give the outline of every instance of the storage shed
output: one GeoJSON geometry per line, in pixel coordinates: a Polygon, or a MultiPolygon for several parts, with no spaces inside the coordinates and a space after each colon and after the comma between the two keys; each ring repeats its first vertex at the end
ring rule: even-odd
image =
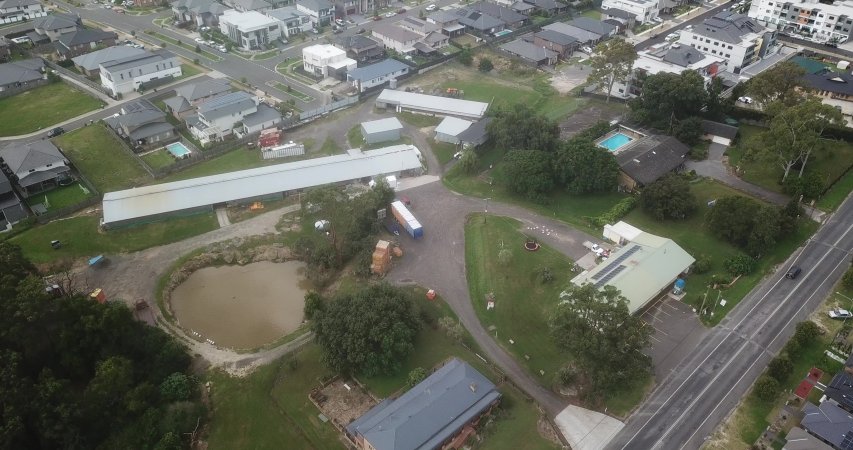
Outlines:
{"type": "Polygon", "coordinates": [[[448,116],[435,128],[435,140],[438,141],[458,145],[460,142],[459,135],[471,126],[473,122],[455,117],[448,116]]]}
{"type": "Polygon", "coordinates": [[[400,140],[403,126],[397,118],[393,117],[367,122],[361,123],[361,132],[365,142],[369,145],[385,142],[400,140]]]}

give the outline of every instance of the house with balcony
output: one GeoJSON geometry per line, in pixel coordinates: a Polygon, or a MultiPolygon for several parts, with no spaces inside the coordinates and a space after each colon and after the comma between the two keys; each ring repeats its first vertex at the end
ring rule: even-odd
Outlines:
{"type": "Polygon", "coordinates": [[[310,31],[313,27],[310,16],[299,10],[294,6],[287,6],[270,10],[266,12],[266,15],[275,19],[281,22],[283,26],[283,37],[290,38],[295,35],[310,31]]]}
{"type": "Polygon", "coordinates": [[[409,66],[395,59],[388,58],[378,63],[354,69],[347,73],[347,83],[349,84],[359,92],[363,92],[368,89],[387,84],[400,77],[407,75],[410,70],[409,66]]]}
{"type": "Polygon", "coordinates": [[[314,76],[323,78],[330,77],[345,80],[347,72],[357,67],[357,62],[347,56],[346,51],[329,44],[317,44],[303,48],[302,52],[303,58],[303,69],[308,73],[314,76]]]}
{"type": "Polygon", "coordinates": [[[96,77],[99,75],[100,65],[103,62],[140,55],[145,53],[144,49],[121,45],[105,48],[74,57],[72,60],[79,71],[89,77],[96,77]]]}
{"type": "Polygon", "coordinates": [[[186,121],[187,127],[194,136],[204,145],[212,142],[221,140],[234,133],[241,134],[251,133],[275,126],[281,121],[281,117],[275,109],[265,104],[261,103],[258,97],[243,91],[237,91],[218,96],[199,105],[195,115],[187,116],[186,121]]]}
{"type": "Polygon", "coordinates": [[[742,68],[746,67],[773,53],[776,48],[775,33],[761,26],[756,20],[744,15],[735,13],[731,11],[723,11],[697,25],[691,30],[681,30],[678,43],[693,47],[707,55],[724,58],[726,62],[726,70],[734,74],[739,74],[742,68]]]}
{"type": "Polygon", "coordinates": [[[171,6],[176,23],[191,23],[198,27],[218,27],[219,23],[219,16],[223,14],[229,8],[215,0],[176,0],[171,6]]]}
{"type": "Polygon", "coordinates": [[[241,49],[248,51],[265,49],[274,42],[283,38],[284,25],[280,20],[256,11],[241,12],[234,10],[226,10],[219,19],[220,31],[225,35],[241,49]]]}
{"type": "Polygon", "coordinates": [[[33,20],[33,29],[38,35],[46,37],[49,41],[56,41],[61,35],[73,32],[82,27],[82,19],[77,15],[58,13],[53,13],[33,20]]]}
{"type": "Polygon", "coordinates": [[[569,58],[578,47],[579,43],[577,39],[552,30],[543,30],[533,34],[532,44],[538,47],[552,51],[557,53],[559,58],[565,59],[569,58]]]}
{"type": "Polygon", "coordinates": [[[421,40],[422,36],[414,32],[391,23],[381,23],[372,29],[372,36],[382,43],[385,48],[389,48],[399,53],[404,54],[413,53],[416,51],[414,45],[421,40]]]}
{"type": "Polygon", "coordinates": [[[175,88],[176,96],[163,100],[168,110],[175,118],[182,120],[190,115],[195,114],[195,109],[202,104],[219,96],[232,92],[232,88],[229,81],[223,79],[213,79],[209,78],[197,83],[187,84],[175,88]]]}
{"type": "Polygon", "coordinates": [[[57,187],[60,181],[70,177],[70,162],[51,141],[46,139],[25,143],[14,143],[0,149],[0,162],[4,171],[10,175],[10,179],[19,187],[22,194],[26,196],[34,195],[57,187]]]}
{"type": "Polygon", "coordinates": [[[46,12],[42,3],[38,0],[0,0],[0,17],[7,23],[16,22],[35,18],[45,16],[46,12]]]}
{"type": "Polygon", "coordinates": [[[137,90],[145,83],[161,83],[182,75],[181,62],[175,55],[168,51],[163,49],[154,51],[147,51],[143,54],[102,62],[99,67],[101,84],[111,92],[114,97],[137,90]]]}
{"type": "Polygon", "coordinates": [[[14,190],[11,182],[4,172],[0,169],[0,232],[11,230],[12,226],[29,215],[20,198],[14,190]]]}
{"type": "Polygon", "coordinates": [[[459,23],[460,15],[455,11],[448,11],[440,10],[429,14],[426,18],[427,22],[435,24],[439,26],[442,33],[447,35],[450,37],[455,37],[464,33],[465,29],[465,25],[459,23]]]}
{"type": "Polygon", "coordinates": [[[269,10],[273,9],[273,5],[265,0],[228,0],[224,2],[234,9],[241,12],[256,11],[261,13],[265,13],[269,10]]]}
{"type": "Polygon", "coordinates": [[[849,0],[804,0],[795,2],[774,0],[752,0],[747,14],[765,27],[796,38],[821,43],[831,43],[840,44],[848,41],[853,29],[853,3],[849,0]]]}
{"type": "Polygon", "coordinates": [[[625,12],[629,13],[631,18],[635,23],[642,24],[649,23],[653,21],[657,18],[660,12],[660,8],[658,0],[603,0],[601,5],[602,15],[609,16],[612,9],[614,14],[621,15],[625,12]]]}
{"type": "Polygon", "coordinates": [[[97,29],[80,28],[74,32],[63,34],[55,41],[56,51],[59,59],[64,61],[96,50],[114,46],[118,37],[116,33],[112,32],[108,32],[97,29]]]}
{"type": "Polygon", "coordinates": [[[365,36],[355,34],[355,35],[343,37],[339,39],[336,45],[340,48],[346,51],[347,56],[357,61],[359,65],[371,64],[377,62],[385,57],[385,53],[384,46],[375,40],[365,36]]]}
{"type": "Polygon", "coordinates": [[[104,122],[111,128],[123,139],[128,142],[134,151],[139,152],[156,147],[160,147],[180,139],[180,135],[166,118],[166,114],[146,99],[141,99],[124,104],[118,114],[105,118],[104,122]]]}
{"type": "Polygon", "coordinates": [[[317,28],[329,25],[332,21],[334,14],[334,8],[332,4],[325,0],[296,0],[296,9],[308,15],[313,26],[317,28]]]}

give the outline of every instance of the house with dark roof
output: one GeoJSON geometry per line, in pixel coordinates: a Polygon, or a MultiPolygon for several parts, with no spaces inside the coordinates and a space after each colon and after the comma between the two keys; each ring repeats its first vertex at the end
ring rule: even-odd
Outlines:
{"type": "Polygon", "coordinates": [[[671,136],[649,135],[636,138],[621,148],[614,152],[618,164],[620,168],[619,178],[619,184],[624,190],[631,191],[649,185],[666,174],[682,169],[690,148],[671,136]]]}
{"type": "Polygon", "coordinates": [[[82,28],[72,32],[61,35],[55,42],[56,50],[58,56],[60,60],[67,60],[86,53],[102,48],[114,46],[117,38],[117,33],[93,29],[82,28]]]}
{"type": "Polygon", "coordinates": [[[580,16],[569,21],[568,25],[600,36],[604,39],[615,36],[617,31],[616,27],[603,22],[599,20],[592,19],[587,17],[580,16]]]}
{"type": "Polygon", "coordinates": [[[238,11],[244,12],[253,11],[257,11],[263,13],[273,8],[273,5],[265,0],[229,0],[225,2],[238,11]]]}
{"type": "Polygon", "coordinates": [[[27,217],[28,214],[21,200],[13,189],[11,181],[4,172],[0,169],[0,232],[10,230],[12,225],[27,217]]]}
{"type": "Polygon", "coordinates": [[[459,141],[463,148],[474,148],[486,142],[489,138],[488,125],[494,120],[490,117],[485,117],[474,123],[468,128],[457,135],[459,141]]]}
{"type": "Polygon", "coordinates": [[[177,0],[170,5],[177,23],[192,23],[199,27],[205,26],[212,27],[217,27],[219,23],[219,17],[228,7],[214,0],[177,0]]]}
{"type": "Polygon", "coordinates": [[[4,61],[8,60],[11,55],[9,42],[4,37],[0,36],[0,61],[4,61]]]}
{"type": "Polygon", "coordinates": [[[84,74],[91,77],[95,77],[99,75],[100,65],[103,62],[139,55],[145,53],[143,49],[122,45],[105,48],[71,58],[75,66],[84,74]]]}
{"type": "Polygon", "coordinates": [[[577,39],[552,30],[543,30],[533,34],[533,44],[539,47],[547,49],[556,52],[560,58],[569,58],[580,44],[577,39]]]}
{"type": "Polygon", "coordinates": [[[175,118],[183,120],[189,115],[195,113],[195,108],[207,101],[217,97],[231,92],[231,85],[227,80],[221,79],[211,79],[209,78],[197,83],[183,85],[175,89],[176,96],[163,100],[169,111],[175,118]]]}
{"type": "Polygon", "coordinates": [[[363,92],[368,89],[387,84],[392,80],[407,75],[411,67],[397,60],[389,58],[377,63],[351,70],[347,74],[347,83],[351,85],[359,92],[363,92]]]}
{"type": "Polygon", "coordinates": [[[461,8],[454,11],[458,17],[458,24],[463,25],[468,32],[477,35],[487,35],[496,33],[502,31],[506,28],[506,24],[502,21],[490,15],[468,8],[461,8]]]}
{"type": "Polygon", "coordinates": [[[825,71],[821,73],[806,74],[801,77],[802,88],[814,95],[826,99],[834,99],[848,101],[853,101],[853,75],[846,72],[839,72],[825,71]]]}
{"type": "Polygon", "coordinates": [[[50,190],[58,185],[59,181],[70,177],[69,161],[50,140],[40,140],[27,143],[15,143],[0,149],[0,161],[4,171],[11,175],[11,179],[17,184],[23,194],[27,196],[50,190]]]}
{"type": "Polygon", "coordinates": [[[236,131],[243,133],[251,133],[276,126],[281,120],[281,115],[273,108],[260,102],[258,97],[243,91],[237,91],[217,96],[199,105],[197,109],[197,114],[186,117],[187,127],[196,138],[203,144],[222,139],[236,131]]]}
{"type": "Polygon", "coordinates": [[[414,44],[421,40],[422,36],[417,33],[390,23],[381,23],[372,29],[372,36],[381,42],[385,48],[390,48],[399,53],[411,53],[415,51],[414,44]]]}
{"type": "Polygon", "coordinates": [[[438,25],[441,29],[442,32],[450,37],[458,36],[464,33],[465,29],[465,25],[459,23],[460,17],[461,17],[458,11],[448,11],[440,10],[430,14],[426,17],[426,21],[438,25]]]}
{"type": "Polygon", "coordinates": [[[785,436],[786,443],[782,448],[782,450],[832,450],[832,447],[826,444],[799,427],[794,427],[785,436]]]}
{"type": "Polygon", "coordinates": [[[555,0],[522,0],[527,4],[534,6],[535,10],[543,11],[549,14],[558,14],[563,12],[568,9],[568,4],[555,0]]]}
{"type": "Polygon", "coordinates": [[[348,57],[357,61],[359,65],[370,64],[380,60],[384,58],[385,54],[384,46],[375,40],[365,36],[355,34],[355,35],[343,37],[339,39],[336,45],[340,48],[346,51],[348,57]]]}
{"type": "Polygon", "coordinates": [[[101,84],[115,95],[132,92],[144,85],[157,85],[171,80],[182,75],[181,62],[174,54],[164,49],[149,51],[136,55],[100,63],[99,72],[101,84]]]}
{"type": "Polygon", "coordinates": [[[345,435],[361,450],[459,449],[482,417],[489,414],[499,402],[501,397],[494,384],[466,362],[454,358],[396,399],[386,399],[347,426],[345,435]]]}
{"type": "Polygon", "coordinates": [[[615,20],[623,24],[625,27],[619,27],[623,30],[633,28],[636,23],[636,17],[633,13],[617,8],[609,8],[602,11],[602,17],[606,22],[609,20],[615,20]]]}
{"type": "Polygon", "coordinates": [[[51,41],[56,41],[61,35],[73,32],[82,27],[82,20],[79,15],[66,14],[60,13],[53,13],[48,15],[38,18],[33,21],[33,28],[36,33],[47,38],[51,41]]]}
{"type": "Polygon", "coordinates": [[[19,88],[26,86],[30,86],[35,87],[41,84],[46,78],[44,61],[40,58],[31,58],[33,59],[21,60],[0,64],[0,92],[10,89],[19,88]]]}
{"type": "Polygon", "coordinates": [[[513,9],[494,3],[489,3],[481,1],[466,6],[471,10],[486,14],[504,23],[506,28],[515,29],[520,27],[529,23],[529,17],[512,10],[513,9]]]}
{"type": "Polygon", "coordinates": [[[521,59],[530,65],[537,67],[543,65],[554,65],[557,61],[560,54],[555,51],[551,50],[520,39],[516,39],[507,43],[500,45],[500,49],[511,55],[521,59]]]}
{"type": "Polygon", "coordinates": [[[702,139],[723,145],[729,146],[736,137],[739,129],[738,127],[718,122],[707,120],[702,120],[701,127],[703,134],[702,139]]]}
{"type": "Polygon", "coordinates": [[[802,409],[803,417],[800,426],[810,434],[837,449],[847,449],[853,447],[853,415],[840,407],[832,401],[823,401],[818,407],[808,401],[802,409]]]}
{"type": "Polygon", "coordinates": [[[544,26],[542,30],[551,30],[574,38],[582,45],[594,45],[605,39],[613,36],[616,32],[616,27],[608,24],[583,17],[580,17],[568,23],[557,22],[544,26]],[[591,31],[585,28],[597,30],[598,31],[591,31]]]}
{"type": "Polygon", "coordinates": [[[316,27],[326,26],[330,24],[334,15],[334,9],[333,4],[325,0],[296,0],[297,9],[309,15],[311,23],[316,27]]]}
{"type": "Polygon", "coordinates": [[[738,75],[741,69],[755,63],[772,52],[775,47],[775,32],[765,28],[758,23],[756,19],[730,11],[722,11],[694,26],[692,30],[679,30],[679,43],[693,47],[711,56],[725,57],[727,71],[738,75]]]}
{"type": "Polygon", "coordinates": [[[533,5],[519,0],[508,6],[514,11],[526,15],[530,16],[532,14],[536,11],[536,7],[533,5]]]}
{"type": "Polygon", "coordinates": [[[824,394],[827,398],[837,403],[842,408],[853,413],[853,353],[847,359],[843,368],[832,379],[825,389],[824,394]]]}
{"type": "Polygon", "coordinates": [[[166,114],[146,99],[140,99],[123,105],[119,114],[104,119],[105,123],[113,129],[120,137],[128,142],[135,151],[141,151],[155,147],[163,146],[180,138],[179,134],[171,123],[166,120],[166,114]]]}

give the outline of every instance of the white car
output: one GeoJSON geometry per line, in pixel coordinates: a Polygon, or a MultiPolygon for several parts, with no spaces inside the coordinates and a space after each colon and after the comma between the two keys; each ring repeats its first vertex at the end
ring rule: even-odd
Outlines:
{"type": "Polygon", "coordinates": [[[828,312],[829,317],[833,319],[845,319],[853,317],[853,313],[847,310],[843,309],[835,309],[828,312]]]}
{"type": "Polygon", "coordinates": [[[391,11],[384,14],[384,17],[389,18],[393,17],[397,14],[395,12],[391,11]]]}
{"type": "Polygon", "coordinates": [[[589,46],[584,46],[580,49],[585,53],[592,55],[593,51],[593,48],[589,46]]]}
{"type": "Polygon", "coordinates": [[[201,44],[205,43],[205,40],[199,37],[198,37],[194,39],[197,43],[201,44]]]}
{"type": "Polygon", "coordinates": [[[747,104],[751,104],[753,103],[753,99],[751,97],[745,96],[743,96],[738,98],[738,101],[747,104]]]}
{"type": "Polygon", "coordinates": [[[438,8],[437,7],[435,4],[431,4],[425,7],[426,12],[427,11],[434,11],[438,8]]]}
{"type": "Polygon", "coordinates": [[[338,18],[339,19],[335,19],[335,23],[340,26],[342,26],[344,25],[344,21],[342,19],[338,18]]]}
{"type": "Polygon", "coordinates": [[[680,34],[676,33],[671,33],[667,35],[666,34],[665,40],[668,41],[676,41],[680,38],[680,34]]]}
{"type": "Polygon", "coordinates": [[[227,53],[227,47],[224,46],[224,45],[220,45],[216,47],[218,51],[222,52],[223,53],[227,53]]]}

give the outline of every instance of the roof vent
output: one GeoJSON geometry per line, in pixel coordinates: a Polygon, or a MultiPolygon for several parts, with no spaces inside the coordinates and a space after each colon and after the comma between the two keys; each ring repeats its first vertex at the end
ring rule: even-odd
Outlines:
{"type": "Polygon", "coordinates": [[[469,386],[469,387],[472,392],[472,393],[476,393],[477,388],[477,384],[472,382],[469,386]]]}

